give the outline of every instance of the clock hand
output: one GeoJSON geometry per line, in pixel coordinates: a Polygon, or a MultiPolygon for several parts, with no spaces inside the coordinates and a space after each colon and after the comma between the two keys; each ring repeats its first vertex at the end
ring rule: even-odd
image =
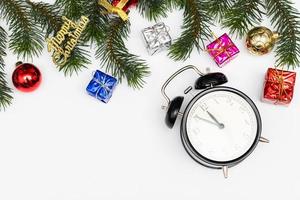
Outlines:
{"type": "Polygon", "coordinates": [[[220,128],[220,125],[216,123],[211,121],[204,118],[202,118],[197,115],[193,116],[198,119],[206,122],[217,126],[220,128]]]}
{"type": "Polygon", "coordinates": [[[222,129],[226,126],[224,124],[219,122],[215,117],[215,116],[210,113],[210,112],[206,110],[207,114],[211,117],[214,122],[216,122],[216,123],[220,129],[222,129]]]}

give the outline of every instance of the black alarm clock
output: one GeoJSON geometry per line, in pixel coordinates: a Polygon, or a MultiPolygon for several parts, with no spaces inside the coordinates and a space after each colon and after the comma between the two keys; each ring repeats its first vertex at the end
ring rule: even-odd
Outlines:
{"type": "Polygon", "coordinates": [[[235,166],[249,156],[260,142],[268,143],[270,141],[261,136],[262,128],[262,122],[260,114],[255,104],[247,95],[240,91],[231,87],[221,86],[229,81],[223,73],[213,73],[203,74],[194,66],[189,65],[175,72],[165,83],[162,87],[162,93],[168,104],[164,107],[167,111],[165,122],[169,128],[173,128],[177,118],[181,116],[181,125],[180,130],[182,143],[188,154],[197,162],[207,167],[217,169],[223,169],[224,177],[228,178],[228,168],[235,166]],[[166,94],[165,90],[169,83],[178,75],[189,69],[194,70],[199,76],[194,87],[196,90],[200,90],[187,105],[182,113],[181,108],[184,100],[184,96],[179,96],[171,100],[166,94]]]}

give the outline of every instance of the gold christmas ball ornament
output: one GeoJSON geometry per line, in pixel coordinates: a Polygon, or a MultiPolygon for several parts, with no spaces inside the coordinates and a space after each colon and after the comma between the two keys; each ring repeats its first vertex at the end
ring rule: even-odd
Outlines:
{"type": "Polygon", "coordinates": [[[274,48],[275,44],[279,37],[279,35],[277,32],[273,32],[269,29],[265,27],[256,27],[254,28],[248,32],[246,40],[246,44],[247,48],[252,54],[257,55],[263,55],[268,53],[274,48]]]}

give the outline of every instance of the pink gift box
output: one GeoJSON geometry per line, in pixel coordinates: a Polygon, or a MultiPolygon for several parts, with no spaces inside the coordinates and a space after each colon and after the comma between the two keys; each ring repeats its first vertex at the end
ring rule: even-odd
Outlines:
{"type": "Polygon", "coordinates": [[[223,65],[227,63],[231,60],[236,57],[236,55],[240,52],[239,50],[232,41],[229,36],[225,33],[213,42],[208,45],[207,46],[207,50],[209,53],[213,58],[219,67],[223,67],[223,65]]]}

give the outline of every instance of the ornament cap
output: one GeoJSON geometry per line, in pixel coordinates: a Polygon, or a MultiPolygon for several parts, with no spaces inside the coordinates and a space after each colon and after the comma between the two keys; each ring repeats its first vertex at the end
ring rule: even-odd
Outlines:
{"type": "Polygon", "coordinates": [[[15,67],[18,67],[20,65],[24,63],[21,61],[17,61],[15,65],[15,67]]]}
{"type": "Polygon", "coordinates": [[[280,36],[278,32],[273,32],[272,38],[276,41],[278,40],[280,36]]]}

